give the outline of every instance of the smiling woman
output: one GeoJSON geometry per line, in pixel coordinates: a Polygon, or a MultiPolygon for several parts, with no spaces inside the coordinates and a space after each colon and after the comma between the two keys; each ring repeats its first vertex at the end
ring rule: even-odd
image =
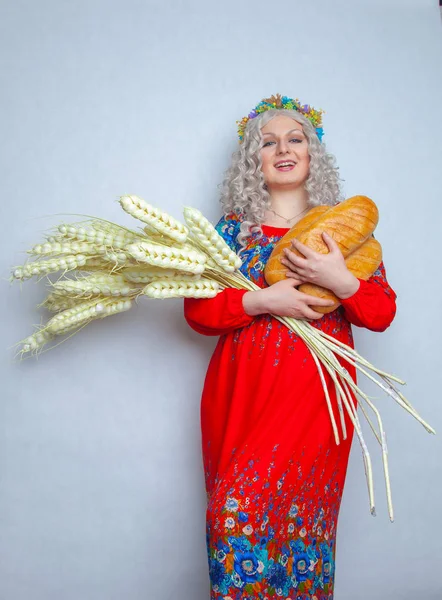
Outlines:
{"type": "MultiPolygon", "coordinates": [[[[316,283],[329,285],[342,302],[336,310],[323,315],[310,306],[330,306],[330,301],[301,293],[296,287],[308,280],[310,270],[298,262],[298,274],[268,286],[263,272],[275,245],[311,206],[333,205],[341,200],[336,167],[320,141],[316,110],[291,103],[272,96],[266,109],[248,120],[242,132],[244,137],[225,179],[222,200],[224,212],[215,229],[243,260],[240,272],[261,289],[252,292],[228,287],[212,299],[184,299],[184,313],[189,326],[202,335],[220,336],[208,367],[203,387],[201,403],[202,442],[207,500],[207,547],[212,600],[262,600],[266,599],[329,600],[333,599],[337,524],[354,427],[348,413],[338,413],[335,387],[329,372],[320,372],[305,342],[272,315],[311,320],[311,325],[353,348],[352,323],[379,332],[388,328],[396,313],[396,294],[388,284],[383,263],[368,281],[357,280],[347,269],[341,253],[332,248],[316,283]],[[335,420],[341,420],[343,438],[337,446],[321,379],[328,388],[335,420]]],[[[342,358],[340,362],[356,382],[355,367],[342,358]]],[[[356,411],[357,399],[351,394],[352,410],[356,411]]],[[[305,260],[315,259],[313,251],[305,260]]]]}

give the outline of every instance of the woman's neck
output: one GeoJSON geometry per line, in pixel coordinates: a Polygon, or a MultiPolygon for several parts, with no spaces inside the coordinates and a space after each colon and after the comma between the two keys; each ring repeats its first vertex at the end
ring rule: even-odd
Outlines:
{"type": "Polygon", "coordinates": [[[286,190],[282,188],[269,190],[271,202],[271,207],[266,213],[264,222],[269,225],[277,227],[291,227],[305,215],[310,207],[308,203],[308,193],[303,187],[294,189],[286,190]]]}

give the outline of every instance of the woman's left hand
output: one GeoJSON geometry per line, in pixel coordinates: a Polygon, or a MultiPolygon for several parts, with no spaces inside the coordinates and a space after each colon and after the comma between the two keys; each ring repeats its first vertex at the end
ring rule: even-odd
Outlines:
{"type": "Polygon", "coordinates": [[[322,237],[329,250],[327,254],[318,253],[300,242],[296,239],[292,240],[292,246],[305,256],[301,257],[288,249],[284,249],[285,257],[280,260],[289,270],[286,275],[288,277],[294,277],[303,281],[318,285],[328,289],[338,295],[347,293],[347,290],[351,290],[355,289],[356,283],[359,285],[357,278],[347,269],[344,256],[333,238],[324,231],[322,237]]]}

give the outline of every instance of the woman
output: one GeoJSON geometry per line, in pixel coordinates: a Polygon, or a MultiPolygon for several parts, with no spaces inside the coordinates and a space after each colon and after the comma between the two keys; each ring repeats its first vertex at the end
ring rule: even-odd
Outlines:
{"type": "MultiPolygon", "coordinates": [[[[286,109],[279,96],[264,100],[269,108],[248,118],[242,143],[225,178],[222,199],[224,214],[215,228],[244,260],[240,271],[262,289],[253,292],[229,288],[210,299],[184,299],[184,314],[189,325],[200,334],[220,336],[207,370],[201,401],[202,442],[207,498],[207,544],[212,599],[333,599],[337,523],[354,426],[345,412],[348,436],[338,447],[335,443],[323,390],[313,358],[303,341],[271,315],[289,316],[304,319],[353,348],[351,324],[383,332],[394,319],[396,294],[388,284],[383,263],[367,282],[355,277],[347,270],[343,256],[332,238],[324,236],[330,252],[324,256],[298,244],[306,259],[289,252],[286,257],[287,279],[268,287],[262,272],[276,242],[316,204],[333,205],[341,199],[335,160],[320,142],[321,131],[298,108],[286,109]],[[336,310],[324,315],[310,308],[314,305],[328,306],[329,301],[303,294],[295,288],[305,282],[313,282],[334,291],[342,303],[336,310]]],[[[325,376],[334,408],[336,398],[330,376],[325,376]]],[[[356,382],[355,368],[341,360],[356,382]]]]}

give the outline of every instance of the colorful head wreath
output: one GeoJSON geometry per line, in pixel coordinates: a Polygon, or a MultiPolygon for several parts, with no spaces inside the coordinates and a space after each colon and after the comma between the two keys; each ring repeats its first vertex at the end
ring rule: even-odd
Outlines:
{"type": "Polygon", "coordinates": [[[256,117],[264,111],[272,109],[287,109],[296,110],[308,118],[315,128],[319,140],[322,141],[323,132],[322,123],[322,114],[326,112],[322,110],[316,110],[312,107],[306,104],[302,106],[298,98],[294,99],[284,96],[281,97],[279,93],[268,98],[263,99],[249,114],[247,117],[243,117],[241,121],[235,121],[238,125],[238,131],[239,143],[242,143],[247,122],[251,119],[256,117]]]}

